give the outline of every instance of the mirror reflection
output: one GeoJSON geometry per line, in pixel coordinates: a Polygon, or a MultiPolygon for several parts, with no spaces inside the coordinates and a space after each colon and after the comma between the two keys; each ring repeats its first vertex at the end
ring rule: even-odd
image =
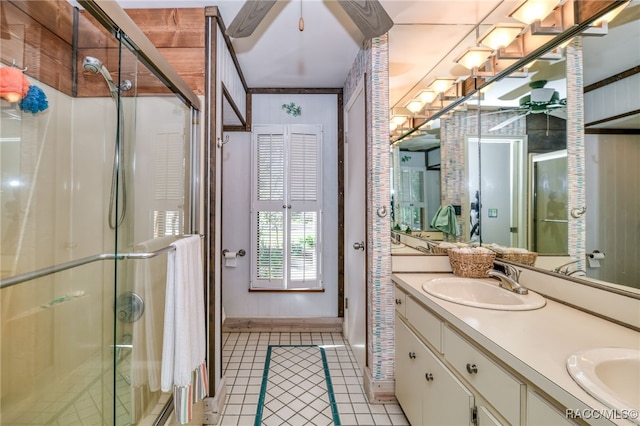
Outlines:
{"type": "Polygon", "coordinates": [[[594,280],[640,288],[640,265],[637,261],[640,235],[639,193],[640,175],[637,165],[640,160],[640,101],[630,94],[640,92],[640,51],[626,48],[627,41],[640,39],[640,4],[633,2],[608,24],[607,35],[579,37],[530,64],[526,72],[518,71],[493,83],[476,96],[392,146],[394,231],[401,234],[411,233],[411,241],[449,241],[524,249],[538,253],[535,266],[587,280],[594,280]],[[441,205],[457,207],[458,235],[437,232],[430,224],[441,205]]]}

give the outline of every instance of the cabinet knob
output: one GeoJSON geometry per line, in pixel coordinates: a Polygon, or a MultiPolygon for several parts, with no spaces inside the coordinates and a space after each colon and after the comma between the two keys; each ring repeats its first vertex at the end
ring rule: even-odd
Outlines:
{"type": "Polygon", "coordinates": [[[416,356],[415,352],[409,352],[409,358],[411,359],[415,359],[416,357],[416,356]]]}
{"type": "Polygon", "coordinates": [[[433,381],[434,379],[433,374],[431,373],[426,373],[425,375],[425,379],[428,381],[433,381]]]}
{"type": "Polygon", "coordinates": [[[397,305],[401,305],[402,303],[401,299],[395,299],[395,304],[397,305]]]}
{"type": "Polygon", "coordinates": [[[470,374],[474,374],[478,372],[477,366],[474,364],[467,363],[466,365],[466,369],[470,374]]]}

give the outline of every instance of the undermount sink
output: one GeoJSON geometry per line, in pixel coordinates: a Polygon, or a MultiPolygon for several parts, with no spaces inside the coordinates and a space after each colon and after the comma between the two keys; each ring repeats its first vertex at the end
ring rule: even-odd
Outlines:
{"type": "Polygon", "coordinates": [[[504,288],[499,287],[497,280],[487,279],[476,279],[457,277],[446,277],[429,280],[423,283],[422,288],[425,292],[435,297],[455,303],[474,307],[497,310],[507,310],[511,311],[532,310],[541,308],[546,305],[546,300],[540,295],[530,291],[525,295],[521,295],[504,288]]]}
{"type": "Polygon", "coordinates": [[[567,370],[575,382],[592,396],[608,407],[617,410],[623,414],[628,413],[632,410],[640,410],[640,366],[640,349],[608,347],[588,349],[574,353],[567,360],[567,370]]]}

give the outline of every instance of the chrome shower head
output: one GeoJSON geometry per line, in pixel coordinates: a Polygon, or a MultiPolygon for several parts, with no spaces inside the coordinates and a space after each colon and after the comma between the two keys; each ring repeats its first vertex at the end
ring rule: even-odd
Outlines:
{"type": "Polygon", "coordinates": [[[87,71],[96,74],[102,74],[109,88],[109,90],[113,99],[116,100],[118,95],[118,89],[113,80],[107,68],[103,65],[101,61],[94,57],[88,56],[83,59],[83,68],[87,71]]]}
{"type": "Polygon", "coordinates": [[[96,74],[100,73],[101,71],[102,66],[103,66],[101,61],[94,57],[88,56],[84,58],[83,62],[83,66],[84,70],[96,74]]]}

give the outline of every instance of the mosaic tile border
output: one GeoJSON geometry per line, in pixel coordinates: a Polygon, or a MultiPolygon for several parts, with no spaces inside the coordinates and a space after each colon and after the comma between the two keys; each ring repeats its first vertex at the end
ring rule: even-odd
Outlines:
{"type": "Polygon", "coordinates": [[[389,82],[388,63],[388,36],[384,35],[367,41],[356,58],[344,85],[344,95],[345,105],[349,101],[361,79],[366,77],[367,127],[367,154],[368,158],[367,169],[367,256],[368,268],[367,272],[368,308],[368,363],[372,378],[377,381],[393,380],[395,365],[394,314],[394,288],[391,281],[390,232],[391,224],[389,215],[380,218],[376,210],[381,207],[390,208],[390,169],[388,99],[389,82]]]}
{"type": "Polygon", "coordinates": [[[327,388],[327,394],[332,414],[334,426],[340,426],[341,424],[336,401],[325,351],[321,346],[317,345],[269,345],[267,349],[262,380],[254,426],[262,426],[262,418],[266,395],[269,382],[269,373],[272,356],[273,348],[298,348],[302,347],[311,348],[315,347],[319,350],[322,362],[327,388]]]}
{"type": "Polygon", "coordinates": [[[583,71],[582,38],[577,37],[566,47],[567,101],[567,161],[568,177],[567,182],[569,218],[568,238],[569,254],[572,258],[578,260],[577,269],[586,270],[586,219],[584,215],[577,218],[570,216],[571,209],[586,206],[585,187],[585,151],[584,118],[583,71]]]}

